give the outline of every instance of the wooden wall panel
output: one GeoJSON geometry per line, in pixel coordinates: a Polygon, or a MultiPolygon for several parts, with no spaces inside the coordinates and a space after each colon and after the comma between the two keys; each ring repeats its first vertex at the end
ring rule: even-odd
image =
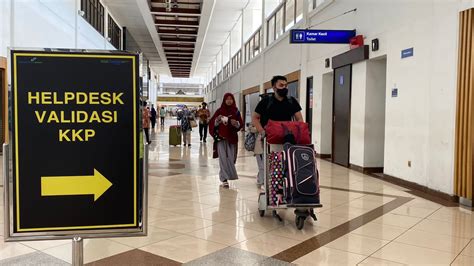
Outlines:
{"type": "MultiPolygon", "coordinates": [[[[292,72],[286,75],[284,75],[287,79],[287,81],[288,83],[299,80],[300,78],[300,70],[299,70],[292,72]]],[[[271,81],[269,81],[264,83],[264,89],[265,91],[271,88],[272,88],[271,81]]]]}
{"type": "Polygon", "coordinates": [[[250,94],[257,93],[255,92],[260,92],[260,88],[259,86],[255,86],[250,88],[249,88],[242,91],[242,95],[244,96],[250,94]]]}
{"type": "Polygon", "coordinates": [[[459,49],[457,87],[456,131],[455,154],[455,171],[454,175],[455,181],[455,195],[472,200],[473,188],[473,163],[474,141],[473,133],[474,119],[474,99],[474,46],[473,37],[474,9],[470,9],[461,12],[459,19],[459,49]]]}

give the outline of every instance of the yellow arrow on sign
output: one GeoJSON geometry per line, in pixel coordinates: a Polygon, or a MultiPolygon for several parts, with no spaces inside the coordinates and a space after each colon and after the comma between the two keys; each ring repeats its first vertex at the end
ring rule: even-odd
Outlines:
{"type": "Polygon", "coordinates": [[[54,196],[77,195],[87,195],[94,194],[94,202],[113,185],[113,184],[98,171],[94,168],[94,175],[90,176],[45,176],[41,178],[41,196],[54,196]]]}

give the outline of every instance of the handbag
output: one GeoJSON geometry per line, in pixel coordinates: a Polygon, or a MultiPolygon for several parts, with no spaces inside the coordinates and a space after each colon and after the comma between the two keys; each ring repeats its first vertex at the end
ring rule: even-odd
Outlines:
{"type": "Polygon", "coordinates": [[[197,127],[197,121],[196,123],[195,119],[191,119],[190,122],[191,127],[194,127],[192,128],[197,127]]]}
{"type": "Polygon", "coordinates": [[[214,133],[212,137],[213,137],[215,143],[216,143],[221,140],[223,140],[223,139],[219,134],[219,125],[218,125],[214,127],[214,133]]]}
{"type": "Polygon", "coordinates": [[[254,151],[256,142],[256,133],[248,132],[245,137],[245,139],[244,146],[247,151],[254,151]]]}

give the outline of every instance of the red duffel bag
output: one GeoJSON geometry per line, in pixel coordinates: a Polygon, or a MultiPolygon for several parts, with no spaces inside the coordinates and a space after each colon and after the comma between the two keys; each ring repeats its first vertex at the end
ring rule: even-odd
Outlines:
{"type": "Polygon", "coordinates": [[[265,127],[265,131],[267,138],[267,142],[271,144],[284,144],[284,140],[286,135],[290,133],[294,135],[297,144],[311,144],[311,140],[309,131],[308,124],[304,122],[294,121],[277,121],[269,120],[265,127]]]}

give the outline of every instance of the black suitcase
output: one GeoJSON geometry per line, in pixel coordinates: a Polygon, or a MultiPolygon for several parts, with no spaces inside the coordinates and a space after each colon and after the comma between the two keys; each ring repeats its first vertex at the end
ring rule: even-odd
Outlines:
{"type": "Polygon", "coordinates": [[[286,196],[287,204],[320,204],[319,175],[316,159],[316,153],[312,145],[293,145],[288,143],[284,145],[285,174],[286,196]]]}

